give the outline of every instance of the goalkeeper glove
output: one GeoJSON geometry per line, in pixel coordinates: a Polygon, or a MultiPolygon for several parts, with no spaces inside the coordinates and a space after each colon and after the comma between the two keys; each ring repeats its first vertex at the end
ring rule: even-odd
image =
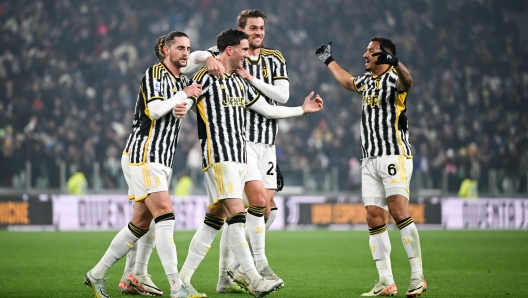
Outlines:
{"type": "Polygon", "coordinates": [[[315,53],[317,56],[319,60],[320,60],[327,65],[333,61],[331,46],[332,42],[329,42],[328,45],[322,45],[317,49],[315,53]]]}
{"type": "Polygon", "coordinates": [[[381,52],[377,52],[372,55],[374,58],[374,56],[378,56],[378,58],[376,62],[375,63],[376,65],[387,64],[394,66],[396,66],[399,64],[399,60],[396,56],[392,55],[388,52],[380,45],[381,52]]]}
{"type": "Polygon", "coordinates": [[[277,179],[277,185],[276,192],[280,192],[283,189],[284,185],[284,179],[279,167],[277,163],[276,169],[277,179]]]}

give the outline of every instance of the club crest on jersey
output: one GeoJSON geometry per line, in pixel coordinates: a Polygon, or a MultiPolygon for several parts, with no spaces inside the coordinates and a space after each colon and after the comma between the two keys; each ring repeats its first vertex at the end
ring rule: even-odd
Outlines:
{"type": "Polygon", "coordinates": [[[263,76],[266,78],[268,78],[269,74],[267,66],[265,66],[262,68],[263,74],[263,76]]]}
{"type": "Polygon", "coordinates": [[[154,82],[154,91],[158,93],[162,92],[161,91],[161,86],[160,81],[156,80],[154,82]]]}
{"type": "Polygon", "coordinates": [[[226,89],[225,85],[221,84],[220,85],[220,89],[225,90],[226,89]]]}

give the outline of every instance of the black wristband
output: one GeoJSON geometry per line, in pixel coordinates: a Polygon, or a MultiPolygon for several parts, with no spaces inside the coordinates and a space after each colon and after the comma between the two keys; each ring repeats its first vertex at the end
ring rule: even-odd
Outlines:
{"type": "Polygon", "coordinates": [[[333,57],[331,56],[327,59],[326,59],[324,63],[328,66],[332,61],[334,61],[333,57]]]}

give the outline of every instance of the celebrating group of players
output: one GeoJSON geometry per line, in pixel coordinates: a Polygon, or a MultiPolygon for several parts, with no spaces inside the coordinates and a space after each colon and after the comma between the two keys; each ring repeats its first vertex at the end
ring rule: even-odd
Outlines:
{"type": "MultiPolygon", "coordinates": [[[[174,31],[158,39],[154,48],[159,61],[147,70],[142,80],[135,107],[133,126],[122,156],[122,167],[129,189],[129,198],[135,203],[130,223],[116,235],[102,258],[85,276],[84,281],[94,292],[96,298],[107,298],[104,274],[120,259],[127,255],[125,271],[118,287],[122,293],[158,296],[164,294],[151,280],[147,267],[151,251],[156,247],[169,283],[172,298],[207,297],[191,286],[191,277],[207,253],[217,233],[221,230],[219,276],[216,292],[222,293],[247,291],[253,297],[263,297],[284,287],[284,283],[271,268],[265,254],[265,233],[278,214],[273,199],[275,192],[283,187],[276,161],[275,140],[278,129],[277,119],[295,117],[323,109],[323,100],[312,92],[306,97],[302,106],[288,107],[277,105],[286,103],[289,97],[289,84],[286,62],[280,51],[264,47],[266,14],[259,9],[243,10],[237,18],[237,29],[226,29],[217,36],[217,45],[206,51],[191,52],[190,40],[184,32],[174,31]],[[200,144],[202,149],[202,163],[208,197],[208,209],[203,222],[191,241],[187,258],[178,272],[176,250],[173,238],[175,219],[168,190],[172,174],[172,166],[182,120],[190,109],[196,114],[200,144]]],[[[417,230],[408,212],[409,183],[412,172],[411,148],[408,141],[407,121],[405,116],[406,92],[413,86],[409,71],[396,58],[396,48],[390,40],[382,37],[373,37],[364,56],[366,74],[355,78],[339,67],[332,57],[331,44],[321,46],[316,52],[317,57],[327,65],[334,76],[344,87],[363,95],[362,136],[363,158],[363,192],[370,234],[370,246],[381,279],[366,296],[394,295],[397,291],[390,265],[390,249],[386,223],[387,211],[396,219],[411,264],[412,274],[407,297],[419,296],[427,287],[422,271],[420,246],[417,230]]]]}

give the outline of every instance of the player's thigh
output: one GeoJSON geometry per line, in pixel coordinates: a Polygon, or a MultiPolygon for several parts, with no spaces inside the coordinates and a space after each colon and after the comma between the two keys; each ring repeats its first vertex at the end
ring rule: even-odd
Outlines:
{"type": "Polygon", "coordinates": [[[378,157],[377,168],[377,172],[382,179],[385,190],[385,196],[390,197],[396,195],[402,196],[408,199],[410,194],[409,187],[413,169],[413,160],[402,155],[394,155],[392,156],[384,156],[378,157]]]}
{"type": "Polygon", "coordinates": [[[274,145],[270,146],[271,145],[262,145],[261,170],[261,174],[263,183],[265,188],[268,189],[275,190],[277,187],[276,159],[276,149],[274,145]]]}
{"type": "Polygon", "coordinates": [[[131,187],[132,181],[131,183],[131,178],[129,162],[129,154],[127,154],[123,153],[122,156],[121,161],[121,165],[123,173],[128,189],[128,196],[129,200],[133,200],[134,199],[134,195],[133,191],[131,187]]]}
{"type": "Polygon", "coordinates": [[[204,172],[205,184],[208,195],[208,209],[216,208],[220,206],[220,200],[233,198],[236,199],[240,199],[242,205],[243,190],[244,186],[246,171],[246,164],[234,162],[219,162],[214,164],[204,172]]]}
{"type": "Polygon", "coordinates": [[[172,169],[161,164],[157,163],[146,163],[139,165],[129,165],[131,177],[131,182],[132,188],[136,202],[145,200],[149,194],[159,192],[168,192],[169,183],[168,180],[172,173],[172,169]]]}
{"type": "MultiPolygon", "coordinates": [[[[362,196],[365,207],[372,206],[376,206],[385,210],[389,210],[386,204],[386,199],[384,186],[381,178],[378,174],[376,170],[376,158],[365,158],[362,162],[361,176],[362,182],[362,196]]],[[[367,212],[373,209],[371,208],[367,208],[367,212]]]]}
{"type": "Polygon", "coordinates": [[[266,190],[262,181],[258,180],[254,180],[252,181],[248,181],[245,183],[244,190],[245,195],[250,205],[255,206],[262,207],[266,206],[267,202],[267,194],[266,190]]]}
{"type": "Polygon", "coordinates": [[[262,148],[259,144],[251,142],[246,142],[247,169],[247,173],[245,177],[245,182],[256,181],[262,181],[261,166],[262,168],[262,148]]]}

